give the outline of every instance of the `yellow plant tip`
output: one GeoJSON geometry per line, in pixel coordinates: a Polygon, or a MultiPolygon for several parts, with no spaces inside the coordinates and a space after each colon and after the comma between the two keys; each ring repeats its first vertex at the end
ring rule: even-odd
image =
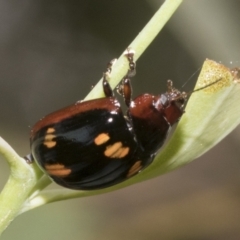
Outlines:
{"type": "Polygon", "coordinates": [[[198,82],[196,86],[196,89],[201,88],[205,88],[202,90],[206,93],[213,93],[218,91],[233,84],[234,81],[236,77],[239,73],[240,72],[236,70],[232,70],[223,65],[212,60],[206,59],[204,63],[198,79],[198,82]]]}

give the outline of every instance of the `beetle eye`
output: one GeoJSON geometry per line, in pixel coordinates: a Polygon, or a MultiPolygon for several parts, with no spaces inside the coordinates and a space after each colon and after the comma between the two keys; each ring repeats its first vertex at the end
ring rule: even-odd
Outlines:
{"type": "Polygon", "coordinates": [[[181,109],[183,108],[185,101],[185,99],[181,98],[179,99],[178,99],[175,101],[174,101],[177,106],[181,109]]]}

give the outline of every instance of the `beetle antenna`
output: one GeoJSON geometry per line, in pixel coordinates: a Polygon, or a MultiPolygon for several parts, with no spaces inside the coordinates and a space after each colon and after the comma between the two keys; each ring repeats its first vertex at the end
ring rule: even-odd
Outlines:
{"type": "Polygon", "coordinates": [[[222,80],[222,78],[221,78],[217,79],[217,80],[202,87],[196,89],[190,92],[190,94],[191,94],[198,91],[202,90],[213,85],[222,80]]]}
{"type": "Polygon", "coordinates": [[[200,67],[188,78],[182,86],[181,88],[183,88],[195,75],[200,71],[201,67],[200,67]]]}
{"type": "Polygon", "coordinates": [[[180,98],[186,98],[191,95],[191,94],[202,90],[209,87],[222,80],[222,78],[219,78],[219,79],[202,87],[201,87],[189,92],[182,92],[182,96],[177,97],[175,100],[179,99],[180,98]]]}
{"type": "MultiPolygon", "coordinates": [[[[202,87],[196,89],[192,91],[186,92],[181,92],[181,94],[177,96],[175,96],[177,97],[173,99],[176,100],[183,98],[184,99],[185,99],[193,93],[204,89],[213,85],[222,80],[222,78],[218,79],[217,80],[202,87]]],[[[172,86],[171,83],[168,82],[168,93],[170,88],[171,89],[172,86]]]]}

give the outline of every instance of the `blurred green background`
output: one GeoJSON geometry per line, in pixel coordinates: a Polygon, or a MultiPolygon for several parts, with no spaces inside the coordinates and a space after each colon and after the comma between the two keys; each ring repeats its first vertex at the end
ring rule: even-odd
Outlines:
{"type": "MultiPolygon", "coordinates": [[[[1,119],[0,124],[1,136],[5,139],[23,156],[29,152],[29,128],[40,118],[50,112],[84,98],[90,89],[100,78],[109,60],[119,56],[150,18],[163,1],[151,0],[146,1],[132,0],[91,0],[25,1],[9,0],[0,2],[0,105],[1,119]]],[[[14,221],[2,236],[2,240],[35,240],[50,239],[65,240],[70,239],[97,240],[160,240],[211,240],[240,239],[240,150],[239,146],[240,132],[239,127],[217,146],[196,161],[180,169],[158,178],[111,193],[87,198],[71,200],[50,204],[23,214],[14,221]]],[[[240,33],[239,29],[240,17],[240,1],[232,0],[185,0],[164,29],[137,63],[137,74],[133,81],[134,95],[146,92],[157,94],[165,91],[166,80],[171,78],[179,89],[200,67],[206,57],[222,62],[228,66],[240,66],[240,33]]],[[[4,159],[0,157],[0,188],[4,186],[10,172],[4,159]]],[[[197,78],[197,74],[184,87],[185,92],[191,90],[197,78]]]]}

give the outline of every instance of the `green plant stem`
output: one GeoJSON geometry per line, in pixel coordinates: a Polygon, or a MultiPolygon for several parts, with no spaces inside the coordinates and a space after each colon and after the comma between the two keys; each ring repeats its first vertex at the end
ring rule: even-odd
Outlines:
{"type": "Polygon", "coordinates": [[[27,198],[30,191],[34,186],[36,184],[37,180],[42,174],[38,169],[35,169],[35,166],[30,165],[23,159],[13,150],[9,144],[5,142],[1,137],[0,140],[0,154],[2,154],[8,162],[10,166],[10,175],[8,180],[4,188],[1,193],[0,198],[0,235],[10,223],[18,214],[23,204],[27,198]]]}
{"type": "MultiPolygon", "coordinates": [[[[166,23],[171,17],[176,10],[182,2],[184,0],[166,0],[155,14],[142,30],[132,42],[128,47],[135,51],[134,60],[136,61],[142,54],[158,34],[166,23]]],[[[111,74],[111,78],[109,81],[112,88],[115,88],[126,73],[128,69],[128,62],[123,52],[114,65],[111,74]]],[[[88,100],[97,98],[104,97],[104,94],[102,88],[102,78],[100,80],[86,97],[84,100],[88,100]]]]}

